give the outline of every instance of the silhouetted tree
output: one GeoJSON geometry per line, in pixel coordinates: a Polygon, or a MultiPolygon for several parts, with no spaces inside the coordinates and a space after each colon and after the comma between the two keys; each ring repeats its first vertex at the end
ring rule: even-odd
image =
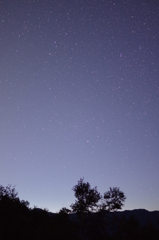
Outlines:
{"type": "Polygon", "coordinates": [[[1,200],[6,197],[7,198],[13,200],[19,199],[17,197],[18,193],[16,192],[15,187],[13,187],[10,185],[9,184],[6,188],[1,185],[0,188],[0,200],[1,200]]]}
{"type": "Polygon", "coordinates": [[[9,185],[5,187],[4,188],[1,184],[0,187],[0,199],[1,203],[5,204],[10,203],[8,204],[14,203],[14,206],[20,206],[18,207],[28,208],[29,206],[29,202],[27,201],[21,200],[20,202],[20,199],[19,199],[17,191],[16,192],[15,187],[13,187],[10,185],[9,185]]]}
{"type": "Polygon", "coordinates": [[[70,206],[73,212],[83,213],[87,213],[91,211],[102,211],[100,210],[115,211],[120,209],[123,207],[126,197],[122,191],[117,187],[110,188],[110,190],[104,193],[103,198],[97,190],[97,187],[93,188],[92,189],[89,183],[85,183],[83,178],[81,178],[78,182],[78,184],[74,186],[72,190],[73,190],[76,198],[75,203],[70,206]]]}
{"type": "Polygon", "coordinates": [[[126,199],[126,197],[122,191],[120,191],[120,189],[116,187],[113,187],[112,189],[111,187],[109,191],[104,193],[104,195],[102,199],[102,204],[101,202],[100,208],[103,210],[111,211],[115,211],[121,209],[123,207],[124,203],[124,202],[126,199]]]}
{"type": "Polygon", "coordinates": [[[100,194],[97,190],[97,187],[93,188],[91,188],[89,182],[85,183],[83,178],[81,178],[78,182],[78,184],[74,186],[72,190],[75,192],[75,196],[77,199],[74,204],[71,204],[72,211],[74,212],[83,213],[87,213],[91,211],[89,210],[93,211],[96,210],[98,201],[101,199],[101,195],[100,194]]]}

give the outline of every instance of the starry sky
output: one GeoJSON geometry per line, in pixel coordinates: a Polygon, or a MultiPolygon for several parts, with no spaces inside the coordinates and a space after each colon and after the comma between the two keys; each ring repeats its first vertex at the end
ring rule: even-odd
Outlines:
{"type": "Polygon", "coordinates": [[[75,200],[72,188],[82,176],[102,194],[110,189],[108,187],[120,187],[127,197],[123,210],[143,208],[151,211],[159,209],[159,83],[159,2],[144,0],[58,0],[9,0],[0,2],[1,7],[0,14],[0,184],[4,186],[11,184],[16,187],[20,198],[29,201],[31,207],[36,206],[42,208],[47,207],[51,212],[56,212],[63,207],[69,207],[75,200]]]}

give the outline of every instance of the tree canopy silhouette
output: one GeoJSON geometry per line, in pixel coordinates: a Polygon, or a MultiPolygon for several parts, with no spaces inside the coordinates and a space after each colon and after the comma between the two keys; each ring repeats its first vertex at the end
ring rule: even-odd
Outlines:
{"type": "Polygon", "coordinates": [[[77,199],[73,205],[72,203],[70,207],[71,207],[73,212],[84,213],[90,212],[90,210],[93,211],[97,208],[97,204],[101,197],[100,193],[97,191],[97,187],[93,188],[92,189],[90,185],[87,181],[87,183],[85,183],[83,178],[80,178],[77,185],[74,186],[72,190],[75,192],[75,196],[77,199]]]}
{"type": "Polygon", "coordinates": [[[17,197],[18,193],[16,192],[15,187],[13,187],[10,185],[9,185],[5,187],[4,188],[1,184],[0,189],[0,200],[2,200],[4,198],[8,198],[13,200],[18,199],[17,197]]]}
{"type": "Polygon", "coordinates": [[[92,189],[90,185],[88,182],[84,182],[84,178],[80,178],[80,179],[77,184],[73,188],[74,194],[76,198],[75,203],[70,206],[73,212],[83,213],[87,213],[91,211],[94,212],[95,210],[95,212],[103,210],[111,211],[115,211],[122,208],[124,204],[126,197],[122,191],[117,187],[110,188],[110,190],[106,192],[105,192],[103,196],[97,191],[97,187],[93,188],[92,189]]]}
{"type": "Polygon", "coordinates": [[[4,188],[1,184],[0,186],[0,203],[3,204],[11,204],[11,203],[17,206],[25,207],[28,208],[29,206],[29,202],[27,201],[21,200],[20,202],[20,199],[19,199],[17,191],[16,192],[15,187],[13,187],[10,185],[9,185],[5,187],[4,188]]]}
{"type": "Polygon", "coordinates": [[[110,188],[110,190],[104,193],[103,201],[101,205],[102,209],[104,210],[111,211],[115,211],[121,209],[122,209],[122,208],[124,204],[125,199],[126,201],[126,197],[122,191],[120,191],[120,189],[116,187],[112,187],[114,188],[110,188]]]}

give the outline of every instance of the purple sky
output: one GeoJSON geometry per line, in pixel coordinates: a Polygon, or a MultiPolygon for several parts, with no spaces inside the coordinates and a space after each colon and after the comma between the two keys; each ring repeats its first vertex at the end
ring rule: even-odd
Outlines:
{"type": "Polygon", "coordinates": [[[120,187],[127,197],[124,209],[144,208],[148,210],[159,210],[159,43],[159,5],[158,1],[116,0],[112,1],[92,0],[47,0],[9,1],[1,2],[0,27],[0,145],[0,182],[4,187],[8,184],[15,185],[21,199],[28,200],[32,206],[46,207],[54,213],[64,206],[68,207],[75,200],[72,188],[82,176],[92,187],[96,186],[101,194],[109,190],[109,187],[120,187]]]}

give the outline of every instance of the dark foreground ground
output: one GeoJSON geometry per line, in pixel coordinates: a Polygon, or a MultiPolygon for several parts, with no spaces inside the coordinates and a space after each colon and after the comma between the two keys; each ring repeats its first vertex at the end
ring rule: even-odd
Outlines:
{"type": "Polygon", "coordinates": [[[59,214],[54,214],[37,208],[29,209],[25,204],[21,204],[14,202],[5,201],[0,203],[0,240],[34,240],[72,240],[86,240],[84,239],[93,240],[110,240],[132,240],[159,240],[159,211],[149,212],[145,210],[138,210],[109,213],[104,211],[99,213],[76,215],[78,214],[72,214],[68,215],[63,213],[59,214]]]}

